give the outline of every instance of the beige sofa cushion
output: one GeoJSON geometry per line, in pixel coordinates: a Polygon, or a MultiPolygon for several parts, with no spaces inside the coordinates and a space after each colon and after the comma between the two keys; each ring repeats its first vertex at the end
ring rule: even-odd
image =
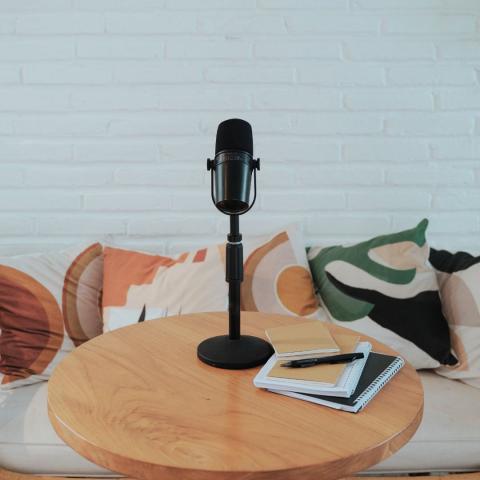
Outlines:
{"type": "Polygon", "coordinates": [[[47,410],[47,382],[44,382],[7,391],[0,391],[0,466],[14,471],[27,473],[93,475],[103,475],[112,473],[89,462],[63,443],[61,439],[57,436],[49,422],[47,410]]]}
{"type": "MultiPolygon", "coordinates": [[[[424,419],[420,428],[410,443],[389,459],[373,468],[370,472],[393,472],[480,469],[480,390],[456,381],[443,378],[433,373],[420,373],[425,389],[425,410],[424,419]]],[[[107,475],[109,472],[88,462],[63,443],[55,433],[50,425],[47,413],[47,382],[12,390],[0,392],[0,466],[11,470],[29,473],[76,475],[107,475]]],[[[352,414],[339,412],[339,415],[347,416],[352,414]]],[[[298,408],[302,408],[302,402],[298,402],[298,408]]]]}
{"type": "Polygon", "coordinates": [[[410,442],[389,459],[373,467],[369,470],[376,473],[387,472],[446,471],[480,470],[480,390],[457,381],[443,378],[432,372],[422,372],[421,376],[425,394],[425,406],[422,424],[410,442]]]}

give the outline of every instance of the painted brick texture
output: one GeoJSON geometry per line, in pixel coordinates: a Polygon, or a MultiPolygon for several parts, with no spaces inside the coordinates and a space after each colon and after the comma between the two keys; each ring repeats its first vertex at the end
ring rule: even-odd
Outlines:
{"type": "Polygon", "coordinates": [[[437,247],[480,251],[480,1],[473,0],[1,0],[0,11],[0,254],[28,252],[97,239],[142,249],[171,252],[223,240],[228,226],[227,219],[215,210],[209,198],[209,178],[205,170],[206,158],[213,153],[217,123],[233,115],[252,122],[256,154],[262,158],[257,205],[242,221],[244,235],[264,233],[296,220],[301,223],[308,243],[348,242],[412,226],[424,216],[431,218],[430,243],[437,247]]]}

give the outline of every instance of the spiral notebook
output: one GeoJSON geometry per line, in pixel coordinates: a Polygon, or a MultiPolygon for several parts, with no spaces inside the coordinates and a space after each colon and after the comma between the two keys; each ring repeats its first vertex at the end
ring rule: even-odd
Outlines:
{"type": "Polygon", "coordinates": [[[356,413],[363,409],[370,401],[394,376],[405,364],[404,360],[400,357],[391,356],[374,352],[370,352],[360,379],[355,390],[352,395],[348,398],[293,392],[281,390],[271,390],[272,392],[311,402],[346,411],[356,413]]]}

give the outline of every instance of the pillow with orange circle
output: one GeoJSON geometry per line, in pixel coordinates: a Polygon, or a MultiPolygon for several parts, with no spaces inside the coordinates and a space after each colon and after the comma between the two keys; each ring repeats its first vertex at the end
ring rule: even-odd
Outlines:
{"type": "MultiPolygon", "coordinates": [[[[146,320],[173,315],[212,311],[226,311],[228,307],[228,285],[225,280],[225,243],[170,257],[110,247],[104,248],[104,273],[103,310],[104,332],[146,320]]],[[[319,316],[319,305],[315,295],[301,232],[297,225],[292,225],[269,236],[244,240],[244,280],[241,287],[241,309],[245,311],[257,311],[315,318],[319,316]]]]}
{"type": "Polygon", "coordinates": [[[69,248],[58,252],[23,255],[0,258],[0,389],[9,389],[35,383],[48,379],[54,368],[66,354],[79,345],[102,332],[102,327],[100,303],[103,271],[102,246],[98,243],[69,248]]]}

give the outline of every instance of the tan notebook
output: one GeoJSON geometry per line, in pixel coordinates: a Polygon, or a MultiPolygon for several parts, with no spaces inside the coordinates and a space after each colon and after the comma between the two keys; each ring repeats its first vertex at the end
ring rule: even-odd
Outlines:
{"type": "MultiPolygon", "coordinates": [[[[317,365],[306,368],[287,368],[280,366],[287,360],[283,359],[279,359],[274,365],[267,375],[268,377],[272,377],[299,380],[320,382],[326,384],[335,385],[348,364],[329,364],[317,365]]],[[[340,348],[340,353],[350,353],[355,352],[360,337],[353,335],[335,335],[336,342],[340,348]]]]}
{"type": "Polygon", "coordinates": [[[286,357],[317,354],[334,352],[338,352],[339,348],[326,325],[322,322],[318,320],[313,320],[292,325],[272,328],[266,330],[266,334],[272,344],[278,358],[286,357]]]}

